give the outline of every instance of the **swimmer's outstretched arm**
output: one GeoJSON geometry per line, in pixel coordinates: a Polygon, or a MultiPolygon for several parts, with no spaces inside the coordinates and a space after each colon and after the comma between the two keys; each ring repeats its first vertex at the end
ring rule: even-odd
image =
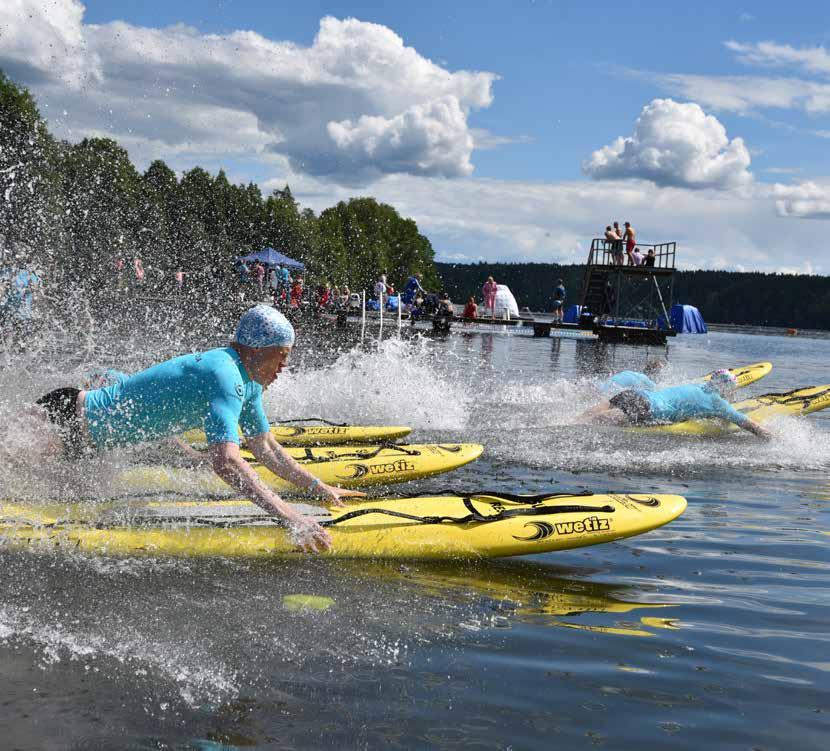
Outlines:
{"type": "Polygon", "coordinates": [[[309,472],[283,449],[270,432],[248,438],[246,443],[256,458],[274,474],[301,488],[310,489],[315,489],[335,506],[344,506],[341,497],[365,497],[364,493],[358,491],[348,490],[329,485],[321,481],[309,472]]]}
{"type": "Polygon", "coordinates": [[[627,423],[626,415],[620,410],[613,407],[608,401],[604,401],[599,404],[583,412],[575,421],[580,424],[602,424],[619,425],[627,423]]]}
{"type": "Polygon", "coordinates": [[[739,422],[737,421],[733,421],[739,427],[750,432],[759,437],[769,440],[773,437],[770,431],[757,422],[749,418],[741,416],[745,418],[739,422]]]}
{"type": "Polygon", "coordinates": [[[214,472],[224,481],[250,498],[256,504],[272,515],[285,519],[291,532],[299,547],[308,552],[328,551],[331,547],[331,537],[327,531],[313,520],[304,516],[265,485],[256,473],[242,458],[237,443],[225,442],[209,445],[209,452],[214,472]]]}
{"type": "Polygon", "coordinates": [[[196,450],[182,439],[177,437],[168,439],[170,444],[176,448],[183,454],[190,459],[194,466],[211,466],[211,462],[210,455],[206,452],[196,450]]]}

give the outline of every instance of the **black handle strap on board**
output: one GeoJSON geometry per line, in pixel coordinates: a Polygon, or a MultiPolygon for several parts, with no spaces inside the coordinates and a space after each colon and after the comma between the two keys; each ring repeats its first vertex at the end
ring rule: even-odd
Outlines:
{"type": "Polygon", "coordinates": [[[591,512],[612,513],[616,510],[612,505],[596,506],[590,506],[577,504],[559,505],[543,505],[541,502],[528,508],[501,509],[493,514],[486,515],[479,512],[472,503],[472,497],[463,497],[463,503],[469,514],[461,517],[437,515],[428,515],[422,516],[380,508],[359,509],[354,511],[345,513],[335,519],[319,522],[324,527],[332,527],[343,522],[371,514],[380,514],[428,525],[434,525],[447,523],[460,525],[470,523],[490,523],[516,517],[544,515],[566,513],[587,513],[591,512]]]}
{"type": "Polygon", "coordinates": [[[361,449],[357,447],[350,453],[340,453],[329,456],[315,456],[315,451],[324,453],[328,450],[324,447],[305,447],[303,457],[294,457],[302,461],[312,464],[336,461],[363,460],[375,458],[382,452],[386,451],[403,456],[420,456],[422,452],[411,448],[406,444],[398,444],[387,442],[382,442],[373,448],[361,449]]]}
{"type": "Polygon", "coordinates": [[[448,496],[464,498],[493,498],[499,501],[524,505],[536,505],[545,501],[553,499],[578,497],[583,498],[593,496],[593,492],[585,490],[578,492],[569,492],[530,494],[518,494],[501,491],[482,490],[472,492],[455,488],[447,488],[439,491],[425,491],[397,496],[395,498],[406,499],[412,499],[428,497],[439,497],[448,496]]]}
{"type": "Polygon", "coordinates": [[[830,394],[830,388],[826,388],[820,391],[807,395],[799,395],[800,393],[812,387],[803,387],[780,393],[768,393],[754,398],[763,404],[776,404],[787,405],[800,403],[804,406],[808,406],[813,401],[824,397],[830,394]]]}
{"type": "Polygon", "coordinates": [[[272,425],[289,425],[294,423],[311,422],[319,422],[332,427],[350,427],[350,423],[338,423],[327,420],[323,418],[315,417],[309,417],[307,418],[300,418],[288,420],[274,421],[269,422],[272,425]]]}
{"type": "MultiPolygon", "coordinates": [[[[341,461],[363,461],[375,458],[385,451],[390,452],[389,456],[390,460],[396,456],[420,456],[422,452],[405,444],[386,443],[382,442],[375,447],[363,449],[356,445],[351,453],[339,453],[332,455],[315,455],[315,452],[327,452],[326,447],[301,447],[304,455],[293,457],[298,461],[302,462],[304,466],[309,465],[323,464],[341,461]]],[[[258,460],[253,456],[243,455],[243,459],[250,464],[259,464],[258,460]]]]}

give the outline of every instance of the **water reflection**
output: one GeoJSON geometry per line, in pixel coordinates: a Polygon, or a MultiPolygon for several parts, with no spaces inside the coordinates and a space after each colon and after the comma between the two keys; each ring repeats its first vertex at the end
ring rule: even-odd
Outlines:
{"type": "MultiPolygon", "coordinates": [[[[414,587],[413,597],[433,597],[465,603],[475,602],[485,611],[490,611],[502,619],[493,621],[495,626],[506,626],[514,619],[527,620],[539,624],[632,636],[652,636],[645,628],[614,622],[589,624],[562,619],[568,617],[576,618],[585,614],[622,614],[636,610],[667,608],[676,604],[628,600],[631,589],[622,585],[601,583],[570,575],[568,569],[552,568],[540,563],[518,560],[500,561],[480,561],[473,564],[419,562],[402,566],[378,563],[361,569],[363,575],[388,581],[401,580],[414,587]]],[[[641,620],[645,626],[664,628],[664,619],[641,620]]],[[[345,570],[355,570],[348,562],[345,570]]]]}

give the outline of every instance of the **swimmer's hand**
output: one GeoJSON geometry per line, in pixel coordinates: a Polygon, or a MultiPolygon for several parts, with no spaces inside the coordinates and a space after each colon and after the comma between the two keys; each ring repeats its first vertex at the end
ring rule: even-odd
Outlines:
{"type": "Polygon", "coordinates": [[[314,520],[298,515],[286,518],[288,532],[291,542],[305,552],[316,553],[329,551],[333,545],[330,534],[314,520]]]}
{"type": "Polygon", "coordinates": [[[338,487],[325,484],[320,484],[320,493],[330,502],[332,506],[339,507],[344,507],[345,503],[341,499],[346,497],[351,498],[361,498],[365,497],[365,493],[359,491],[343,489],[338,487]]]}

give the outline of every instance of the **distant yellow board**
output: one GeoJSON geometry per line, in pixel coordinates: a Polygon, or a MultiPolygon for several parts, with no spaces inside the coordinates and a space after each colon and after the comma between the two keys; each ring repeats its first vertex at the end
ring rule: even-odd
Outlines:
{"type": "MultiPolygon", "coordinates": [[[[481,444],[404,444],[398,445],[367,447],[355,446],[306,449],[294,448],[289,451],[308,471],[328,484],[349,488],[400,483],[423,478],[453,470],[477,459],[484,452],[481,444]]],[[[141,467],[123,471],[118,478],[119,482],[146,490],[170,490],[181,492],[228,493],[230,488],[212,473],[162,467],[141,467]]],[[[243,455],[258,474],[269,486],[279,491],[296,489],[296,487],[276,476],[256,461],[249,452],[243,450],[243,455]]]]}
{"type": "MultiPolygon", "coordinates": [[[[641,534],[670,522],[686,509],[686,501],[682,496],[649,494],[510,496],[472,493],[468,496],[450,496],[368,500],[342,509],[325,509],[303,506],[302,511],[328,528],[334,541],[329,557],[389,559],[465,559],[524,555],[583,547],[641,534]]],[[[6,546],[53,551],[60,547],[108,555],[153,555],[287,558],[301,555],[277,521],[246,501],[132,501],[127,504],[87,505],[75,504],[46,507],[0,502],[0,535],[6,546]]]]}
{"type": "MultiPolygon", "coordinates": [[[[278,442],[284,445],[299,446],[334,445],[357,443],[378,443],[392,441],[405,437],[411,432],[411,428],[402,426],[362,426],[340,425],[276,425],[271,427],[271,431],[278,442]]],[[[191,443],[204,443],[206,439],[203,430],[190,430],[183,435],[183,439],[191,443]]]]}
{"type": "MultiPolygon", "coordinates": [[[[771,362],[766,361],[739,367],[728,369],[737,379],[738,388],[742,388],[754,383],[769,374],[772,370],[773,366],[771,362]]],[[[711,380],[712,372],[703,377],[704,381],[711,380]]]]}
{"type": "MultiPolygon", "coordinates": [[[[761,424],[778,416],[803,416],[830,407],[830,384],[797,389],[782,393],[772,393],[741,401],[733,404],[736,409],[761,424]]],[[[648,432],[709,436],[718,435],[739,430],[736,425],[720,420],[691,420],[672,424],[633,428],[632,430],[648,432]]]]}

